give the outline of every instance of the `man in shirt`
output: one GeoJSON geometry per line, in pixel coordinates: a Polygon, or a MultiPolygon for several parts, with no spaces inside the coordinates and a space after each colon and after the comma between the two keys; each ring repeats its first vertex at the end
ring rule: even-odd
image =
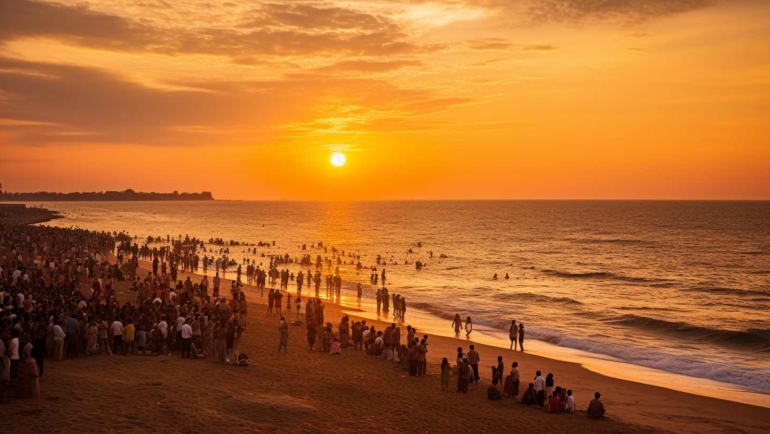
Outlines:
{"type": "MultiPolygon", "coordinates": [[[[111,328],[113,335],[113,354],[117,354],[119,350],[122,351],[123,349],[123,326],[121,322],[117,320],[112,322],[111,328]]],[[[126,354],[123,352],[124,356],[126,354]]]]}
{"type": "Polygon", "coordinates": [[[64,331],[58,323],[53,326],[54,337],[55,341],[55,360],[60,361],[63,357],[63,352],[66,335],[64,331]]]}
{"type": "Polygon", "coordinates": [[[192,339],[192,329],[189,323],[189,319],[182,325],[180,333],[182,345],[182,358],[190,358],[192,339]]]}
{"type": "Polygon", "coordinates": [[[184,316],[180,315],[177,319],[175,328],[176,332],[176,336],[177,340],[176,347],[177,348],[181,350],[183,341],[182,340],[182,328],[186,321],[184,316]]]}
{"type": "Polygon", "coordinates": [[[163,341],[165,342],[167,341],[168,333],[168,325],[166,321],[166,316],[162,314],[160,323],[158,323],[158,330],[160,333],[163,341]]]}
{"type": "Polygon", "coordinates": [[[534,387],[537,394],[538,404],[541,406],[543,406],[545,402],[545,378],[542,376],[541,371],[536,371],[536,377],[534,383],[534,387]]]}
{"type": "Polygon", "coordinates": [[[601,395],[598,391],[595,394],[595,399],[590,402],[587,412],[588,417],[596,419],[603,417],[605,410],[603,403],[600,400],[601,395]]]}
{"type": "Polygon", "coordinates": [[[128,319],[126,327],[123,330],[123,355],[127,355],[126,354],[130,346],[130,353],[136,353],[135,343],[134,345],[135,337],[135,327],[132,323],[132,319],[128,319]]]}
{"type": "Polygon", "coordinates": [[[11,334],[12,338],[9,345],[8,351],[8,355],[11,363],[10,370],[10,375],[11,379],[15,379],[18,377],[19,355],[19,348],[20,344],[19,339],[20,332],[15,328],[11,330],[11,334]]]}
{"type": "Polygon", "coordinates": [[[474,345],[470,345],[470,349],[467,355],[468,360],[471,367],[473,371],[472,379],[477,384],[480,378],[479,375],[479,366],[480,358],[479,354],[475,349],[474,345]]]}
{"type": "Polygon", "coordinates": [[[548,399],[549,411],[551,413],[559,413],[561,404],[561,402],[557,391],[554,391],[552,396],[548,399]]]}
{"type": "Polygon", "coordinates": [[[67,358],[77,358],[77,350],[79,325],[78,323],[76,314],[72,314],[71,317],[65,320],[65,327],[67,347],[67,358]]]}

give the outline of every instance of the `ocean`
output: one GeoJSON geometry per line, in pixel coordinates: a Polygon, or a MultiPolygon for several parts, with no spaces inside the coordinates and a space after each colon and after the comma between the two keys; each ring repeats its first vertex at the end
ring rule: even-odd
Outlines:
{"type": "MultiPolygon", "coordinates": [[[[248,257],[262,262],[261,254],[324,255],[321,249],[300,250],[302,244],[320,243],[359,255],[365,267],[375,265],[377,254],[386,260],[388,290],[407,297],[407,321],[452,336],[450,324],[455,314],[472,317],[475,328],[473,338],[507,346],[507,328],[513,318],[525,324],[528,350],[555,357],[606,360],[736,386],[741,390],[770,394],[770,202],[626,201],[488,201],[362,202],[346,203],[217,201],[213,202],[179,202],[43,203],[45,207],[61,212],[65,217],[48,225],[126,232],[141,236],[189,235],[203,239],[218,238],[243,242],[275,241],[275,246],[258,249],[258,255],[247,255],[242,248],[231,248],[233,258],[248,257]],[[415,261],[422,261],[426,266],[417,271],[415,261]]],[[[346,283],[343,304],[351,304],[353,283],[364,283],[364,307],[371,309],[375,288],[369,285],[370,270],[340,265],[346,283]]]]}

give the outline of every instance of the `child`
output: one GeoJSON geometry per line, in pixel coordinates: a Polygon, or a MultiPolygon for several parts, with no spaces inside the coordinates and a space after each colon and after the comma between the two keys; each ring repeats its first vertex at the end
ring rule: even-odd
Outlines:
{"type": "Polygon", "coordinates": [[[337,338],[334,338],[333,342],[331,345],[330,354],[333,355],[342,355],[341,347],[339,342],[337,338]]]}
{"type": "Polygon", "coordinates": [[[451,372],[447,358],[443,358],[441,366],[441,372],[442,390],[447,390],[448,386],[449,379],[451,372]]]}

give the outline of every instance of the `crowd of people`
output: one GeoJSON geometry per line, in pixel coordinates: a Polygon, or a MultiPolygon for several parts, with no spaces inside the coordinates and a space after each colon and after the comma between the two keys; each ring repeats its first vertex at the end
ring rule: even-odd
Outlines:
{"type": "MultiPolygon", "coordinates": [[[[199,359],[209,355],[221,363],[235,362],[239,354],[238,345],[245,329],[247,314],[245,295],[234,283],[230,299],[209,296],[207,277],[194,285],[190,280],[173,282],[169,275],[155,269],[144,277],[135,277],[130,287],[136,292],[134,301],[121,302],[115,297],[114,282],[125,278],[121,270],[127,264],[109,262],[109,256],[118,245],[129,246],[130,238],[121,234],[33,226],[1,225],[0,233],[0,353],[0,400],[6,401],[13,397],[36,397],[39,393],[39,380],[44,374],[45,360],[75,359],[84,355],[152,355],[178,353],[185,359],[199,359]]],[[[133,254],[127,263],[136,263],[139,259],[133,254]]],[[[125,254],[131,247],[117,250],[125,254]]],[[[218,275],[214,285],[218,289],[218,275]]]]}
{"type": "MultiPolygon", "coordinates": [[[[232,282],[228,299],[220,295],[221,280],[218,266],[211,283],[205,275],[196,283],[188,276],[184,281],[175,279],[177,264],[193,272],[197,266],[192,246],[203,246],[198,240],[185,240],[166,248],[147,249],[125,234],[32,226],[0,225],[0,400],[38,396],[46,359],[76,359],[84,355],[169,355],[176,352],[184,359],[199,359],[209,356],[220,363],[235,363],[249,358],[239,352],[239,344],[248,323],[247,305],[240,278],[232,282]],[[121,302],[115,297],[114,283],[127,278],[135,299],[121,302]],[[137,276],[139,258],[152,263],[152,271],[143,276],[137,276]],[[109,261],[112,253],[116,253],[116,262],[109,261]]],[[[408,325],[403,337],[401,327],[394,322],[380,330],[365,320],[353,321],[345,314],[335,329],[325,318],[325,305],[319,297],[307,298],[302,315],[301,289],[298,283],[296,300],[297,324],[304,322],[309,349],[340,356],[350,346],[371,358],[378,358],[395,364],[413,377],[424,377],[428,372],[429,337],[408,325]]],[[[575,399],[571,389],[555,385],[553,374],[542,376],[539,370],[520,398],[520,403],[540,407],[552,412],[575,413],[575,399]]],[[[460,347],[454,364],[443,358],[439,373],[443,389],[448,389],[450,377],[457,376],[457,392],[468,393],[470,385],[478,386],[481,380],[479,354],[471,344],[467,353],[460,347]]],[[[519,399],[521,379],[517,362],[513,362],[507,374],[503,358],[499,355],[487,391],[489,400],[519,399]]],[[[288,352],[289,324],[282,309],[284,292],[271,288],[268,293],[268,314],[278,315],[279,352],[288,352]]],[[[376,292],[377,309],[388,311],[392,300],[396,318],[402,319],[405,306],[402,298],[383,287],[376,292]]],[[[470,316],[463,322],[458,313],[452,325],[457,334],[464,328],[468,339],[473,330],[470,316]]],[[[523,349],[523,326],[513,321],[510,330],[512,346],[518,344],[523,349]]],[[[601,417],[605,413],[598,392],[588,408],[588,416],[601,417]]],[[[291,311],[292,304],[285,271],[277,274],[286,295],[286,311],[291,311]]],[[[339,283],[327,278],[328,292],[339,291],[339,283]]],[[[386,277],[384,269],[379,277],[384,284],[386,277]]],[[[272,261],[270,270],[277,270],[272,261]]]]}

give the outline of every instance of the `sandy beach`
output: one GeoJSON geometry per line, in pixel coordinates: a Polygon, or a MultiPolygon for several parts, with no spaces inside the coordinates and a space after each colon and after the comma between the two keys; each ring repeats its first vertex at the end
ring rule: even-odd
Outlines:
{"type": "MultiPolygon", "coordinates": [[[[215,364],[212,360],[181,360],[177,352],[169,356],[98,356],[48,363],[41,384],[42,394],[38,400],[17,400],[10,406],[1,406],[4,422],[35,432],[133,432],[160,431],[198,433],[244,429],[262,432],[404,432],[439,433],[472,430],[499,432],[634,433],[638,432],[761,433],[770,430],[770,412],[765,408],[693,395],[688,393],[606,377],[574,364],[479,344],[481,383],[464,395],[456,393],[456,377],[451,377],[449,390],[442,392],[438,373],[441,357],[453,358],[458,345],[467,349],[468,340],[434,336],[429,337],[428,374],[425,378],[409,377],[407,372],[384,360],[370,358],[348,346],[341,357],[308,350],[304,326],[291,326],[288,355],[278,354],[277,315],[267,315],[265,301],[253,287],[243,288],[249,302],[249,322],[240,347],[253,362],[248,368],[215,364]],[[524,380],[534,376],[536,370],[555,373],[556,384],[573,389],[579,414],[552,414],[508,400],[489,402],[485,393],[497,355],[503,356],[506,366],[517,360],[524,380]],[[598,421],[587,418],[584,411],[594,391],[600,391],[609,416],[598,421]]],[[[350,309],[325,301],[325,319],[336,326],[344,312],[355,315],[350,309]]],[[[117,295],[121,301],[134,299],[125,282],[118,282],[117,295]]],[[[147,264],[142,264],[141,274],[148,272],[147,264]]],[[[293,319],[297,312],[292,311],[286,318],[293,319]]],[[[378,329],[386,323],[375,322],[378,329]]],[[[229,279],[221,287],[229,287],[229,279]]]]}

